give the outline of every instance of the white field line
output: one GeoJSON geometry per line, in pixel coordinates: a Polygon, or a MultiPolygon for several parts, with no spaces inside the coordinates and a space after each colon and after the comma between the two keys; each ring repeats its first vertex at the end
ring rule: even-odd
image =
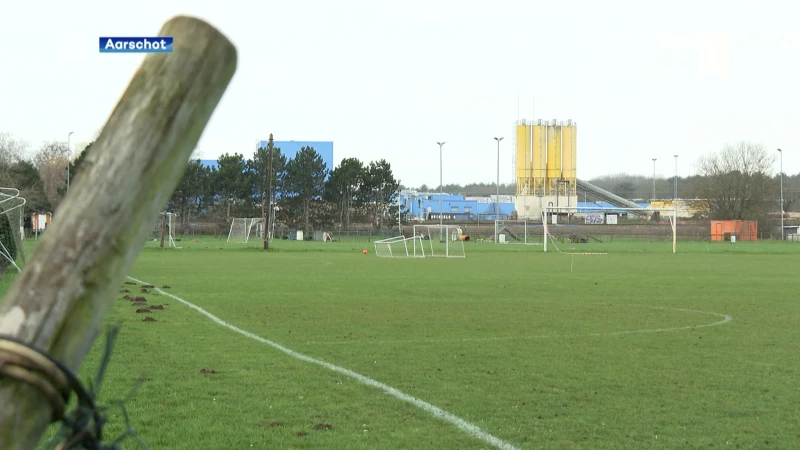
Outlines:
{"type": "Polygon", "coordinates": [[[722,319],[712,323],[675,327],[629,330],[618,331],[614,332],[569,334],[532,335],[462,338],[405,340],[356,340],[334,341],[309,341],[302,344],[325,345],[366,344],[401,344],[424,343],[446,343],[515,340],[527,340],[536,339],[559,338],[591,337],[614,336],[632,334],[657,333],[671,332],[711,327],[727,324],[733,320],[732,316],[724,314],[690,309],[639,305],[606,305],[610,306],[624,306],[666,310],[715,316],[722,319]]]}
{"type": "MultiPolygon", "coordinates": [[[[241,329],[228,323],[198,306],[190,302],[158,288],[153,288],[158,292],[175,300],[195,310],[218,324],[244,336],[270,346],[296,359],[314,364],[354,379],[361,383],[378,389],[398,399],[409,403],[421,409],[430,414],[448,422],[460,430],[499,449],[506,450],[518,450],[517,447],[490,434],[473,424],[440,408],[415,397],[411,396],[383,383],[353,371],[294,351],[277,343],[241,329]]],[[[128,278],[141,284],[152,284],[129,276],[128,278]]]]}

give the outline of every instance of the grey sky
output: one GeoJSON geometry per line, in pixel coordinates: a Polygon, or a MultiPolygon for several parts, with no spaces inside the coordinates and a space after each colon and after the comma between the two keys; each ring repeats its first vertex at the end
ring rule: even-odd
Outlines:
{"type": "Polygon", "coordinates": [[[0,75],[0,128],[37,146],[44,140],[66,140],[67,132],[74,131],[73,142],[90,140],[106,119],[144,55],[98,53],[98,36],[152,36],[174,14],[190,14],[207,20],[229,36],[239,49],[239,68],[198,146],[203,157],[213,159],[223,152],[240,152],[251,157],[256,141],[273,133],[278,140],[334,140],[336,161],[352,156],[366,161],[386,157],[404,185],[439,184],[438,140],[445,140],[444,182],[494,181],[496,166],[495,135],[505,136],[501,149],[501,182],[512,182],[513,123],[517,118],[517,94],[520,90],[520,118],[532,119],[534,96],[536,118],[578,121],[578,177],[585,178],[618,171],[651,175],[654,156],[659,174],[670,177],[674,170],[673,154],[680,153],[679,170],[683,176],[692,172],[699,156],[741,138],[784,149],[784,172],[800,172],[800,135],[796,130],[800,117],[800,34],[796,30],[800,4],[790,1],[583,1],[556,2],[516,1],[474,2],[454,1],[290,1],[280,2],[184,0],[127,2],[50,0],[34,2],[4,2],[0,9],[0,41],[4,62],[0,75]]]}

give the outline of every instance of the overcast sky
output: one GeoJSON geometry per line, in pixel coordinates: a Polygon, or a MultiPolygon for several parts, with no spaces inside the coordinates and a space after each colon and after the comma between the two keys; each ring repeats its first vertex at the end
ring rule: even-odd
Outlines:
{"type": "Polygon", "coordinates": [[[677,152],[681,176],[692,173],[699,156],[741,139],[759,142],[771,150],[784,148],[784,172],[800,172],[800,34],[797,30],[800,3],[788,1],[549,1],[329,1],[148,0],[133,2],[47,0],[26,2],[8,1],[0,4],[0,129],[38,146],[44,140],[66,140],[69,131],[74,131],[73,142],[89,141],[107,118],[144,55],[98,53],[98,36],[154,36],[169,17],[183,13],[203,18],[222,30],[239,49],[239,68],[197,147],[204,158],[214,159],[224,152],[252,154],[256,142],[272,132],[277,140],[334,140],[335,160],[353,156],[366,161],[386,157],[404,185],[439,184],[438,141],[444,140],[444,182],[494,181],[496,174],[496,135],[506,137],[501,146],[500,182],[512,182],[513,123],[519,118],[572,119],[578,122],[577,170],[579,179],[620,172],[652,175],[654,157],[658,174],[671,177],[677,152]]]}

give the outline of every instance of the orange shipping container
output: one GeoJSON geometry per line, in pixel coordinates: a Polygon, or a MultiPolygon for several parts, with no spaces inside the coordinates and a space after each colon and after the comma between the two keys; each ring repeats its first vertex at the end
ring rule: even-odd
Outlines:
{"type": "Polygon", "coordinates": [[[731,241],[731,237],[734,236],[736,241],[756,241],[758,235],[757,222],[753,221],[733,220],[711,220],[711,241],[731,241]]]}

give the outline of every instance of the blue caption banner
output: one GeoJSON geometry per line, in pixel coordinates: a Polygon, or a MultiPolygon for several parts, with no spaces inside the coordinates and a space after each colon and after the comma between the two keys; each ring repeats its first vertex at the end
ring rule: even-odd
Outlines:
{"type": "Polygon", "coordinates": [[[173,53],[173,37],[159,36],[155,37],[99,37],[99,49],[100,53],[173,53]]]}

